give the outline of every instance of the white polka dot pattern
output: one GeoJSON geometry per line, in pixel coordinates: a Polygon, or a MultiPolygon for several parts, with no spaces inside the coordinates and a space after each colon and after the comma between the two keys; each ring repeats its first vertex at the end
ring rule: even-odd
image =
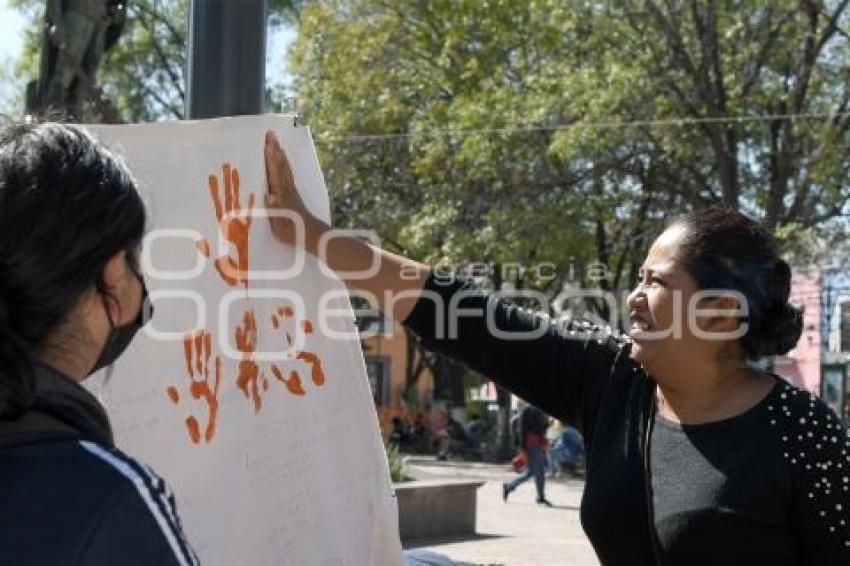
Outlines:
{"type": "Polygon", "coordinates": [[[770,425],[776,429],[783,457],[791,467],[795,487],[798,491],[792,512],[804,546],[829,563],[850,564],[850,479],[850,439],[847,428],[827,405],[813,394],[783,383],[779,396],[767,405],[770,425]],[[833,556],[841,556],[840,562],[832,562],[833,556]]]}

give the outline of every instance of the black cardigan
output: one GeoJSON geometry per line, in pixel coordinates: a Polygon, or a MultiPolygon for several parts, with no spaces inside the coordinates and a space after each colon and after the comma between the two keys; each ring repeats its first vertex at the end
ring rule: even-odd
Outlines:
{"type": "Polygon", "coordinates": [[[710,447],[689,442],[696,432],[688,430],[680,438],[656,431],[655,382],[629,356],[629,340],[586,324],[555,322],[492,297],[469,282],[431,275],[405,325],[421,337],[424,347],[458,359],[553,416],[576,426],[585,437],[588,471],[581,509],[581,522],[602,563],[612,565],[667,564],[850,564],[850,519],[847,476],[850,469],[847,432],[827,406],[809,394],[781,382],[764,401],[743,417],[699,427],[723,443],[730,433],[756,449],[743,449],[733,444],[710,447]],[[653,474],[667,481],[678,472],[663,458],[649,459],[652,446],[656,441],[681,450],[683,438],[686,457],[699,461],[680,463],[697,474],[678,477],[679,486],[653,483],[653,474]],[[660,502],[666,511],[680,511],[673,521],[656,516],[652,501],[660,502]],[[797,457],[788,443],[801,453],[809,449],[809,457],[797,457]],[[720,451],[720,459],[707,458],[711,450],[720,451]],[[733,431],[714,435],[720,429],[733,431]]]}

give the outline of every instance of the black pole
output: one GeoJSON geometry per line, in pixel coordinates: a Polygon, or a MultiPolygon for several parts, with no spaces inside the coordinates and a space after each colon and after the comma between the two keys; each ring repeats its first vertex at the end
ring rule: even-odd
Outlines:
{"type": "Polygon", "coordinates": [[[263,109],[265,73],[266,0],[192,0],[190,15],[188,90],[186,102],[186,116],[190,119],[197,119],[262,113],[263,109]]]}

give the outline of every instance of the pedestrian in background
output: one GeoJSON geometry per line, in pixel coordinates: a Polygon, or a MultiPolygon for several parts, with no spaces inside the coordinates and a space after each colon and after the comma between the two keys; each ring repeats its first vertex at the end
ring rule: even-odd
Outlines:
{"type": "Polygon", "coordinates": [[[523,409],[519,416],[520,434],[522,450],[526,453],[526,467],[525,471],[509,482],[503,483],[502,488],[503,499],[507,501],[509,495],[522,484],[530,479],[534,478],[537,495],[536,502],[543,505],[552,506],[545,496],[545,475],[547,464],[546,454],[547,446],[546,431],[549,425],[549,417],[542,411],[536,407],[529,405],[523,409]]]}
{"type": "Polygon", "coordinates": [[[580,463],[584,453],[583,441],[580,432],[576,429],[568,425],[563,425],[555,439],[550,442],[550,448],[548,452],[549,470],[550,478],[556,478],[562,471],[566,470],[573,475],[581,474],[580,463]]]}

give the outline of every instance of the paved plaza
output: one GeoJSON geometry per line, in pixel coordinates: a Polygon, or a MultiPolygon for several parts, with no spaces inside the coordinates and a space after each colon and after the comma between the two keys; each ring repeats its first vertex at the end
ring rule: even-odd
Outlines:
{"type": "Polygon", "coordinates": [[[554,565],[587,566],[599,563],[579,523],[579,506],[584,483],[576,479],[547,481],[547,497],[556,507],[548,508],[536,505],[533,482],[529,481],[512,494],[506,504],[502,499],[501,482],[515,476],[506,465],[458,462],[437,462],[429,458],[410,458],[406,473],[417,479],[457,478],[464,479],[479,479],[487,482],[478,491],[477,522],[477,536],[465,539],[425,541],[410,546],[410,548],[425,548],[448,556],[459,563],[481,565],[533,566],[554,565]]]}

